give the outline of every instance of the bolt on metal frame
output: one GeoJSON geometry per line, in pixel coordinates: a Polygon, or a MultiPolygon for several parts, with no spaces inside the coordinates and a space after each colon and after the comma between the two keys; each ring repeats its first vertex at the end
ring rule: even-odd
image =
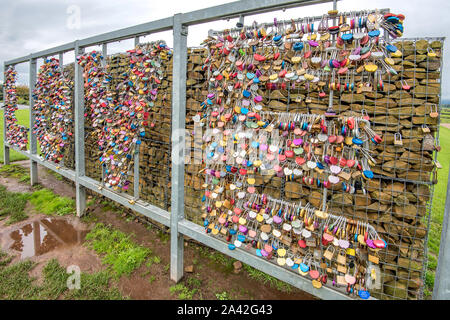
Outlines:
{"type": "MultiPolygon", "coordinates": [[[[141,200],[137,201],[138,193],[134,192],[133,197],[123,193],[117,193],[106,188],[99,182],[85,175],[84,140],[84,93],[82,68],[75,62],[75,131],[75,170],[60,167],[37,156],[36,139],[31,130],[30,151],[20,150],[6,143],[6,121],[4,125],[4,163],[9,165],[9,152],[11,148],[29,158],[31,162],[31,184],[37,183],[37,163],[75,182],[77,215],[83,216],[86,205],[86,188],[96,192],[112,200],[153,220],[171,228],[171,265],[170,278],[177,282],[183,277],[183,237],[187,236],[227,255],[243,262],[322,299],[351,299],[346,295],[327,287],[319,289],[313,288],[310,281],[300,276],[295,276],[284,268],[263,260],[252,254],[241,249],[230,251],[225,243],[207,235],[202,227],[184,218],[184,161],[179,161],[178,157],[184,158],[185,151],[184,136],[177,134],[185,129],[186,99],[187,38],[189,26],[214,21],[220,19],[239,18],[242,23],[243,16],[269,12],[274,10],[331,2],[335,10],[337,0],[263,0],[257,1],[243,0],[174,16],[114,31],[69,43],[5,62],[4,67],[30,61],[30,131],[33,124],[33,102],[32,93],[36,80],[36,59],[59,54],[61,59],[64,52],[75,51],[75,56],[82,54],[87,46],[102,45],[102,53],[106,56],[108,43],[126,39],[134,38],[136,44],[140,43],[138,37],[159,32],[173,30],[174,47],[173,64],[173,79],[178,79],[172,83],[172,139],[179,137],[180,141],[172,141],[172,166],[171,213],[141,200]],[[173,153],[175,143],[179,148],[179,154],[173,153]]],[[[447,201],[444,223],[448,223],[450,201],[447,201]]],[[[139,169],[138,153],[135,157],[135,174],[139,169]]],[[[135,176],[135,191],[140,181],[135,176]]]]}

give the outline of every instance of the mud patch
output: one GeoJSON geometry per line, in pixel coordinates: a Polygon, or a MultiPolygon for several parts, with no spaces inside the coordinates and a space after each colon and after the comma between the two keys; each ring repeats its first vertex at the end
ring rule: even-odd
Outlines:
{"type": "MultiPolygon", "coordinates": [[[[72,183],[67,183],[56,178],[45,166],[38,165],[38,184],[46,188],[53,190],[57,194],[61,196],[72,197],[70,198],[75,198],[75,189],[72,183]]],[[[26,160],[22,161],[18,161],[14,163],[20,165],[28,170],[29,170],[30,166],[30,160],[26,160]]]]}
{"type": "Polygon", "coordinates": [[[17,183],[16,179],[0,176],[0,185],[2,185],[6,187],[8,191],[13,192],[23,192],[21,193],[28,192],[32,192],[32,188],[29,184],[21,183],[17,183]]]}

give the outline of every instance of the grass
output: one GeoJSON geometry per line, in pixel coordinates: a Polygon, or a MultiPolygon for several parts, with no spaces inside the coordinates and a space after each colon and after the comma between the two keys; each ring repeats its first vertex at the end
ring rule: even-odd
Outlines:
{"type": "MultiPolygon", "coordinates": [[[[32,204],[38,212],[50,215],[60,215],[73,214],[75,211],[75,200],[57,195],[48,189],[42,188],[37,190],[32,193],[23,192],[10,192],[4,186],[0,185],[0,219],[9,216],[8,224],[10,224],[25,220],[29,216],[24,212],[28,202],[32,204]]],[[[12,177],[18,179],[23,182],[29,180],[29,176],[26,172],[24,168],[18,165],[5,165],[0,168],[0,174],[8,177],[12,177]]]]}
{"type": "Polygon", "coordinates": [[[110,285],[111,276],[106,272],[103,271],[91,274],[81,273],[80,285],[80,289],[69,290],[67,286],[67,280],[70,275],[66,271],[55,259],[50,260],[42,270],[43,283],[39,286],[36,282],[36,278],[30,276],[29,273],[36,264],[29,260],[21,261],[14,264],[10,265],[10,257],[6,254],[0,251],[0,299],[9,300],[54,300],[60,298],[68,300],[80,299],[85,300],[111,300],[124,299],[117,287],[110,285]],[[1,263],[9,260],[7,263],[1,263]]]}
{"type": "Polygon", "coordinates": [[[267,284],[271,287],[283,292],[289,293],[293,291],[293,287],[290,285],[271,276],[252,267],[248,265],[244,264],[243,265],[243,269],[248,273],[249,277],[257,281],[267,284]]]}
{"type": "Polygon", "coordinates": [[[200,289],[202,286],[202,280],[196,277],[189,277],[183,282],[185,283],[179,283],[174,285],[169,288],[170,293],[173,294],[178,294],[178,299],[181,300],[192,300],[197,293],[200,295],[197,298],[201,300],[202,296],[201,295],[200,289]]]}
{"type": "MultiPolygon", "coordinates": [[[[290,285],[273,277],[250,266],[243,263],[243,268],[247,273],[249,277],[259,282],[270,285],[271,287],[283,292],[289,293],[293,291],[293,287],[290,285]]],[[[221,252],[214,251],[204,247],[197,247],[200,255],[207,258],[224,272],[229,273],[233,272],[234,268],[233,264],[236,260],[228,257],[220,253],[221,252]]]]}
{"type": "Polygon", "coordinates": [[[108,265],[117,278],[124,274],[129,275],[135,270],[141,266],[149,256],[151,252],[148,248],[138,245],[131,240],[131,236],[100,223],[99,223],[87,234],[86,238],[88,247],[94,250],[99,254],[103,255],[102,260],[103,263],[108,265]]]}
{"type": "Polygon", "coordinates": [[[28,217],[25,212],[25,208],[30,197],[30,193],[22,193],[10,192],[6,190],[6,187],[0,185],[0,218],[3,218],[9,215],[9,219],[6,224],[12,224],[24,220],[28,217]]]}
{"type": "Polygon", "coordinates": [[[110,200],[104,199],[106,200],[101,201],[101,208],[103,212],[106,212],[111,211],[115,213],[123,214],[125,207],[121,206],[121,205],[110,200]]]}
{"type": "Polygon", "coordinates": [[[35,207],[38,211],[48,215],[59,215],[61,216],[75,213],[75,201],[70,198],[57,195],[50,190],[45,188],[33,192],[31,196],[30,201],[35,207]]]}
{"type": "Polygon", "coordinates": [[[198,291],[198,288],[189,288],[182,283],[177,283],[179,284],[174,285],[169,288],[170,293],[173,294],[178,294],[178,299],[181,300],[192,300],[194,296],[198,291]]]}
{"type": "Polygon", "coordinates": [[[117,287],[110,287],[109,283],[111,280],[111,275],[107,272],[101,271],[96,273],[91,274],[83,273],[81,275],[81,285],[80,290],[72,290],[67,294],[65,298],[69,300],[122,300],[127,298],[123,297],[117,287]]]}
{"type": "Polygon", "coordinates": [[[442,123],[450,123],[450,107],[446,107],[448,108],[442,108],[441,112],[440,117],[442,123]]]}
{"type": "Polygon", "coordinates": [[[163,244],[165,244],[169,241],[170,237],[170,234],[161,230],[158,230],[157,235],[163,244]]]}
{"type": "Polygon", "coordinates": [[[28,183],[30,180],[29,170],[28,170],[21,166],[17,164],[12,164],[8,165],[5,165],[1,167],[0,168],[0,174],[3,176],[8,177],[12,177],[19,180],[19,182],[28,183]]]}
{"type": "Polygon", "coordinates": [[[216,293],[215,295],[218,300],[231,300],[231,296],[225,291],[224,291],[220,293],[216,293]]]}
{"type": "MultiPolygon", "coordinates": [[[[17,110],[15,113],[18,120],[18,124],[23,125],[27,127],[29,127],[30,118],[30,114],[28,109],[23,109],[21,110],[17,110]]],[[[0,112],[0,162],[3,163],[3,112],[0,112]]],[[[11,162],[21,160],[25,160],[28,158],[13,150],[10,150],[10,160],[11,162]]]]}
{"type": "Polygon", "coordinates": [[[64,177],[60,174],[51,170],[48,170],[49,173],[54,176],[57,180],[62,181],[63,181],[63,179],[64,177]]]}
{"type": "Polygon", "coordinates": [[[227,274],[229,274],[233,272],[234,268],[233,264],[236,260],[228,257],[217,251],[211,250],[205,247],[198,246],[197,249],[200,255],[210,260],[216,268],[223,272],[227,274]]]}
{"type": "Polygon", "coordinates": [[[438,154],[438,160],[443,168],[438,170],[438,182],[435,186],[433,200],[433,205],[432,209],[430,230],[428,242],[428,263],[425,278],[425,297],[430,296],[432,292],[434,284],[435,271],[437,266],[437,258],[439,254],[439,250],[444,212],[447,189],[447,185],[450,163],[449,164],[450,156],[450,133],[450,129],[441,126],[440,131],[440,144],[442,149],[438,154]]]}

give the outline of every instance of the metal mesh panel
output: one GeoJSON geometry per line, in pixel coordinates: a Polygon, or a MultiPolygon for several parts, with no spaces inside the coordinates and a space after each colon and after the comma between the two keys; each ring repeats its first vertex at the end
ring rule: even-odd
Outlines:
{"type": "Polygon", "coordinates": [[[202,166],[202,151],[204,147],[201,140],[198,139],[200,133],[200,137],[202,132],[195,131],[193,117],[198,116],[202,110],[201,104],[207,92],[208,71],[202,67],[207,56],[207,50],[204,48],[188,48],[188,55],[186,93],[186,126],[187,134],[189,134],[190,138],[186,145],[186,150],[185,183],[185,218],[202,225],[202,213],[200,200],[203,194],[203,190],[204,176],[200,172],[204,166],[202,166]]]}
{"type": "MultiPolygon", "coordinates": [[[[256,193],[263,193],[275,198],[304,204],[308,202],[319,209],[324,201],[329,212],[370,223],[387,242],[387,247],[378,251],[380,286],[369,290],[373,296],[380,299],[423,299],[424,273],[426,265],[426,247],[433,190],[437,136],[439,124],[440,80],[443,44],[442,39],[404,39],[394,43],[402,53],[402,58],[396,58],[394,68],[398,74],[393,76],[387,73],[382,76],[382,86],[375,86],[371,91],[357,92],[334,91],[333,107],[337,115],[350,116],[359,116],[362,112],[370,117],[371,127],[376,133],[383,136],[383,143],[372,147],[377,164],[372,170],[375,174],[374,178],[366,181],[365,188],[352,194],[342,191],[341,183],[324,192],[322,188],[306,185],[299,180],[291,181],[278,177],[256,177],[256,193]]],[[[289,87],[276,90],[263,90],[264,105],[270,110],[277,111],[324,114],[328,107],[328,97],[321,98],[316,87],[305,88],[300,86],[296,88],[289,87]]],[[[203,196],[201,184],[205,181],[205,174],[200,174],[204,166],[189,164],[186,168],[186,215],[189,220],[202,224],[207,214],[202,212],[198,199],[203,196]]],[[[199,112],[201,102],[205,101],[208,91],[188,76],[187,113],[188,121],[199,112]]],[[[199,49],[190,54],[188,66],[194,67],[192,55],[206,59],[205,54],[199,49]]],[[[191,142],[190,161],[194,159],[194,151],[206,148],[191,142]]],[[[353,75],[351,81],[358,82],[362,80],[360,75],[353,75]]],[[[199,67],[208,82],[212,76],[199,67]]],[[[322,246],[321,254],[325,253],[322,246]]]]}
{"type": "MultiPolygon", "coordinates": [[[[378,252],[380,263],[381,288],[371,291],[372,296],[382,299],[422,299],[423,293],[424,271],[426,267],[426,247],[433,193],[436,146],[438,142],[440,90],[440,79],[443,43],[441,39],[406,39],[395,43],[404,56],[395,60],[396,76],[383,75],[383,87],[374,87],[371,92],[334,92],[333,107],[338,115],[355,116],[366,112],[372,124],[372,129],[383,136],[383,143],[373,148],[378,165],[373,168],[376,177],[366,183],[364,192],[360,190],[353,195],[343,192],[340,186],[328,189],[325,197],[321,188],[304,184],[300,180],[288,181],[283,177],[256,177],[256,191],[275,198],[304,204],[308,202],[319,209],[325,199],[329,213],[369,222],[388,243],[386,248],[378,252]],[[430,48],[437,54],[436,58],[427,54],[430,48]],[[397,133],[401,134],[401,144],[393,137],[397,133]],[[402,89],[402,85],[409,86],[409,90],[402,89]]],[[[143,200],[170,211],[170,184],[171,80],[171,60],[168,59],[166,73],[157,102],[158,108],[153,111],[150,118],[155,125],[149,129],[140,149],[140,167],[139,195],[143,200]]],[[[201,162],[204,145],[195,139],[194,122],[192,118],[201,113],[201,104],[205,99],[210,74],[204,67],[207,51],[202,48],[192,48],[188,50],[186,127],[191,137],[188,148],[190,152],[186,158],[185,191],[185,214],[187,219],[202,225],[204,216],[201,206],[205,176],[201,162]]],[[[321,98],[316,87],[304,88],[300,87],[262,91],[264,102],[272,111],[323,114],[328,108],[328,98],[321,98]]],[[[86,175],[101,180],[102,170],[98,159],[100,155],[95,139],[90,133],[93,129],[88,117],[86,121],[86,175]]],[[[107,57],[108,71],[112,76],[113,87],[124,80],[124,74],[128,69],[127,55],[121,54],[107,57]]],[[[65,164],[68,168],[73,167],[73,142],[67,149],[65,164]]],[[[129,175],[132,183],[128,193],[133,194],[133,175],[129,175]]],[[[73,64],[66,67],[73,71],[73,64]]],[[[354,81],[360,80],[356,74],[354,81]]]]}
{"type": "MultiPolygon", "coordinates": [[[[142,142],[139,149],[139,193],[138,198],[166,210],[170,210],[170,162],[171,102],[171,87],[172,59],[170,54],[162,65],[164,77],[159,86],[158,94],[153,107],[149,108],[148,123],[145,136],[141,138],[142,142]]],[[[92,125],[90,109],[86,107],[85,130],[86,144],[85,149],[86,175],[101,182],[103,171],[99,159],[102,153],[98,147],[95,129],[92,125]]],[[[108,88],[117,96],[119,86],[128,79],[130,70],[130,58],[128,54],[120,53],[106,57],[106,73],[112,77],[108,88]]],[[[129,189],[122,191],[135,197],[134,192],[134,174],[132,170],[128,173],[129,189]]],[[[130,168],[135,167],[133,158],[130,162],[130,168]]],[[[139,44],[143,47],[147,44],[139,44]]]]}
{"type": "Polygon", "coordinates": [[[59,166],[71,169],[74,169],[74,138],[73,134],[74,108],[73,98],[74,94],[74,80],[73,63],[65,66],[60,66],[61,62],[57,59],[48,58],[44,59],[44,63],[38,71],[37,81],[33,95],[35,100],[32,109],[36,120],[32,128],[33,132],[38,137],[37,142],[41,147],[40,156],[47,157],[45,160],[55,163],[59,166]],[[42,150],[43,144],[47,144],[46,139],[50,139],[44,155],[42,150]],[[63,72],[58,75],[59,69],[62,67],[63,72]]]}

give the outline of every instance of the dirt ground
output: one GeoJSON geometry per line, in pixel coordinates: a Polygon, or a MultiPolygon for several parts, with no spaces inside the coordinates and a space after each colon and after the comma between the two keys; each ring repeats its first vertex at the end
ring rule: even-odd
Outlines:
{"type": "MultiPolygon", "coordinates": [[[[78,239],[66,245],[60,245],[47,252],[27,258],[36,262],[37,266],[32,270],[32,275],[40,278],[42,269],[50,259],[56,258],[63,267],[71,265],[78,265],[82,272],[92,273],[107,268],[101,262],[101,257],[83,245],[83,239],[86,233],[98,222],[111,225],[116,229],[129,234],[134,234],[134,241],[151,249],[153,254],[160,257],[161,262],[151,264],[150,269],[144,264],[129,276],[122,276],[119,281],[118,286],[123,295],[128,296],[132,299],[177,299],[177,294],[170,293],[170,289],[175,283],[169,279],[170,245],[170,236],[161,237],[156,228],[148,228],[146,223],[141,223],[136,219],[127,219],[127,215],[105,210],[100,203],[102,200],[98,198],[97,203],[88,208],[88,213],[96,222],[86,223],[74,216],[54,218],[67,221],[78,233],[78,239]],[[151,275],[154,281],[148,281],[151,275]]],[[[215,294],[226,291],[234,299],[255,299],[272,300],[281,299],[308,300],[314,297],[297,289],[293,288],[291,293],[283,292],[260,281],[250,278],[247,272],[243,270],[236,274],[231,270],[226,270],[218,263],[209,259],[200,253],[204,248],[196,244],[185,242],[185,248],[184,252],[185,266],[194,266],[192,274],[186,272],[182,282],[187,283],[190,277],[201,281],[199,291],[193,299],[217,299],[215,294]]],[[[21,259],[20,253],[10,248],[11,244],[5,235],[17,230],[27,228],[31,224],[42,223],[48,216],[32,213],[33,209],[29,208],[28,219],[10,226],[6,226],[4,221],[0,221],[0,246],[8,252],[16,255],[14,262],[21,259]]],[[[74,198],[75,194],[75,189],[71,183],[61,181],[51,174],[44,168],[39,166],[38,180],[41,185],[52,190],[57,194],[74,198]]],[[[0,177],[0,184],[6,186],[8,190],[18,192],[32,192],[31,187],[14,179],[0,177]]],[[[29,161],[17,162],[25,167],[29,167],[29,161]]],[[[92,199],[92,195],[87,198],[92,199]]]]}

